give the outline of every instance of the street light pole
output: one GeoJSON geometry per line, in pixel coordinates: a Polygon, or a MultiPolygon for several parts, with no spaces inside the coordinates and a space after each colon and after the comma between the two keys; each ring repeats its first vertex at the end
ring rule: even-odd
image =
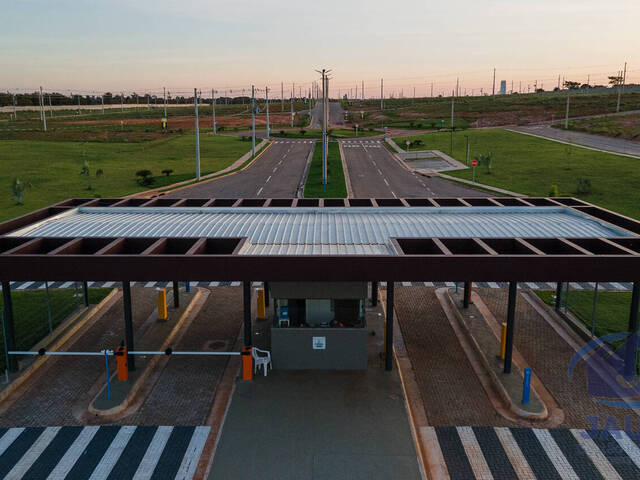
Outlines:
{"type": "Polygon", "coordinates": [[[251,107],[252,130],[252,157],[255,156],[255,90],[253,84],[252,86],[251,107]]]}
{"type": "Polygon", "coordinates": [[[196,181],[200,181],[200,160],[199,137],[198,112],[198,107],[197,90],[198,89],[194,88],[194,100],[195,122],[195,137],[196,159],[196,181]]]}
{"type": "Polygon", "coordinates": [[[217,134],[216,119],[215,106],[216,104],[215,91],[216,90],[212,89],[212,120],[213,134],[215,135],[217,134]]]}
{"type": "Polygon", "coordinates": [[[167,110],[166,93],[166,87],[163,87],[163,91],[164,109],[164,117],[167,118],[167,110]]]}
{"type": "Polygon", "coordinates": [[[452,91],[451,110],[451,122],[450,127],[451,131],[450,148],[450,155],[453,156],[453,142],[454,120],[454,109],[455,91],[452,91]]]}
{"type": "Polygon", "coordinates": [[[270,133],[269,116],[269,104],[268,91],[268,87],[265,87],[266,110],[266,128],[267,138],[269,141],[270,137],[270,133]]]}

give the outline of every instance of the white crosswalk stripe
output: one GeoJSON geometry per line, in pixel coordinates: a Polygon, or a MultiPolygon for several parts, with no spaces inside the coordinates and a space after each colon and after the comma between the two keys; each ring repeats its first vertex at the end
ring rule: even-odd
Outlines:
{"type": "Polygon", "coordinates": [[[22,457],[13,467],[6,476],[7,479],[22,478],[33,464],[36,461],[58,433],[61,427],[47,427],[38,438],[25,453],[22,457]]]}
{"type": "Polygon", "coordinates": [[[493,476],[475,436],[472,427],[457,427],[458,433],[464,448],[466,454],[469,459],[471,467],[477,479],[486,480],[493,480],[493,476]]]}
{"type": "Polygon", "coordinates": [[[540,429],[532,429],[549,458],[558,472],[560,473],[563,480],[578,480],[580,479],[551,435],[548,430],[540,429]]]}
{"type": "Polygon", "coordinates": [[[133,477],[133,480],[150,480],[161,454],[164,449],[173,430],[173,427],[169,426],[159,426],[149,446],[136,471],[133,477]]]}
{"type": "Polygon", "coordinates": [[[0,455],[2,455],[5,451],[14,441],[24,430],[24,428],[12,428],[5,432],[5,433],[0,439],[0,455]]]}
{"type": "Polygon", "coordinates": [[[533,472],[511,432],[508,428],[496,428],[495,430],[505,452],[518,476],[519,479],[535,479],[536,477],[533,472]]]}
{"type": "Polygon", "coordinates": [[[603,453],[585,430],[570,430],[574,437],[588,456],[592,462],[605,479],[610,480],[622,480],[622,479],[603,453]]]}
{"type": "Polygon", "coordinates": [[[197,427],[195,430],[190,443],[186,451],[181,464],[175,477],[176,480],[184,480],[191,479],[195,473],[196,468],[201,454],[209,434],[210,427],[197,427]]]}
{"type": "Polygon", "coordinates": [[[619,435],[613,435],[613,437],[618,443],[625,452],[638,468],[640,468],[640,449],[632,439],[628,436],[626,432],[620,430],[619,435]]]}
{"type": "Polygon", "coordinates": [[[107,450],[89,478],[89,480],[97,480],[107,478],[107,477],[115,465],[134,432],[135,432],[136,427],[130,426],[125,426],[120,429],[107,450]]]}
{"type": "Polygon", "coordinates": [[[99,426],[88,426],[83,428],[78,436],[49,475],[47,480],[63,480],[71,470],[99,429],[99,426]]]}

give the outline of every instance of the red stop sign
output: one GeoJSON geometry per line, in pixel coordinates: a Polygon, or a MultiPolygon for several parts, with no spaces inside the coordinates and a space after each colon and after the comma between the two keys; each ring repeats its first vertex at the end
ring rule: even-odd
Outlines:
{"type": "Polygon", "coordinates": [[[478,161],[474,159],[473,161],[472,159],[472,166],[475,167],[477,166],[478,162],[478,161]]]}

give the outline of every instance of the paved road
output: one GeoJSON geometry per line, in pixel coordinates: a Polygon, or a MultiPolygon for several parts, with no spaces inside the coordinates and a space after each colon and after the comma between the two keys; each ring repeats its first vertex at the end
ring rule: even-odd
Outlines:
{"type": "MultiPolygon", "coordinates": [[[[344,126],[344,112],[340,103],[338,102],[329,102],[329,126],[344,126]]],[[[316,105],[312,112],[312,120],[310,129],[318,129],[322,128],[322,106],[323,104],[320,100],[316,105]]]]}
{"type": "Polygon", "coordinates": [[[303,182],[307,159],[313,148],[314,140],[292,140],[278,139],[246,170],[215,180],[199,184],[167,195],[171,198],[292,198],[296,197],[300,186],[303,182]]]}
{"type": "Polygon", "coordinates": [[[365,198],[379,197],[383,198],[444,196],[442,197],[487,196],[489,194],[437,178],[430,178],[412,173],[402,166],[391,154],[381,140],[352,140],[342,140],[342,146],[354,197],[365,198]]]}
{"type": "Polygon", "coordinates": [[[537,126],[524,126],[511,128],[515,131],[541,136],[549,139],[572,143],[597,149],[608,151],[614,153],[620,153],[640,157],[640,142],[636,142],[574,131],[567,131],[557,128],[553,128],[547,125],[539,125],[537,126]]]}

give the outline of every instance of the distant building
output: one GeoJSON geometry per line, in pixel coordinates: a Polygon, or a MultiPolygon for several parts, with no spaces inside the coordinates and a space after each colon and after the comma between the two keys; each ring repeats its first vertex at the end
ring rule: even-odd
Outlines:
{"type": "Polygon", "coordinates": [[[505,95],[506,93],[506,80],[501,80],[500,85],[500,95],[505,95]]]}

